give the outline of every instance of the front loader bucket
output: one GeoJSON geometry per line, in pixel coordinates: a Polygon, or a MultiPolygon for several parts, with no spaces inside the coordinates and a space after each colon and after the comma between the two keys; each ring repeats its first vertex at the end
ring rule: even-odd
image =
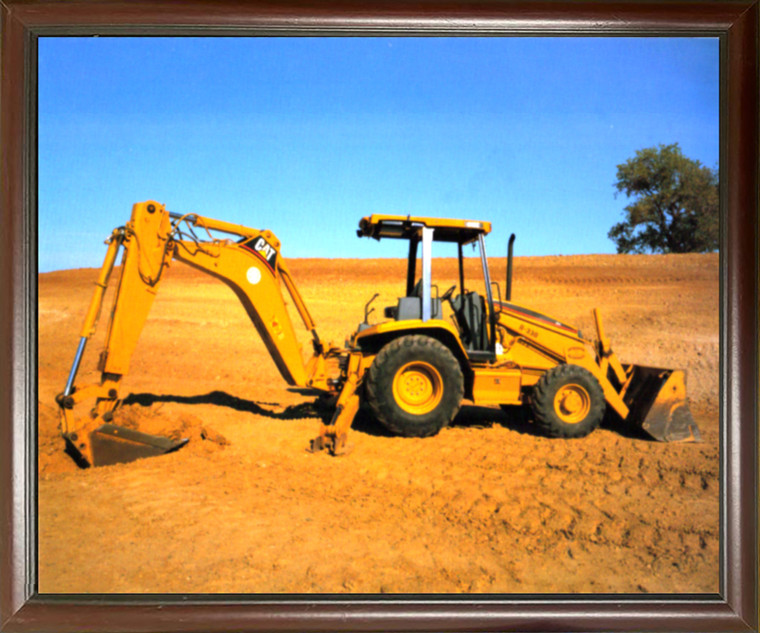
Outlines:
{"type": "Polygon", "coordinates": [[[642,429],[655,440],[669,442],[692,442],[701,440],[699,430],[689,409],[686,397],[685,376],[683,371],[633,365],[630,380],[623,399],[629,410],[626,421],[642,429]]]}
{"type": "Polygon", "coordinates": [[[76,461],[82,465],[89,465],[95,467],[130,462],[141,458],[157,456],[177,450],[187,443],[189,439],[174,440],[164,437],[152,435],[112,424],[103,424],[89,434],[89,443],[78,441],[76,436],[64,436],[67,441],[69,452],[73,450],[76,461]]]}

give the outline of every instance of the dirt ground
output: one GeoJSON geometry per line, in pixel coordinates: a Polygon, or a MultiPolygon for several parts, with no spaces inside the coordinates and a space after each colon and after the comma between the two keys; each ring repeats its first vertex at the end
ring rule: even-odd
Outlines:
{"type": "MultiPolygon", "coordinates": [[[[191,438],[188,445],[173,454],[124,464],[81,471],[63,451],[54,397],[62,391],[97,274],[95,270],[72,270],[39,275],[39,592],[45,593],[92,592],[104,593],[528,593],[586,592],[715,593],[719,587],[719,280],[717,255],[516,257],[513,300],[578,326],[587,336],[593,335],[592,307],[601,307],[608,336],[623,362],[687,369],[690,404],[704,441],[696,444],[664,444],[645,440],[612,423],[581,440],[553,440],[538,436],[522,413],[465,404],[451,427],[426,440],[393,437],[361,411],[350,438],[355,450],[340,459],[304,451],[320,424],[314,396],[287,388],[233,293],[225,285],[175,263],[166,274],[120,393],[128,400],[117,423],[191,438]]],[[[376,317],[402,293],[405,263],[400,260],[292,260],[289,265],[324,339],[340,344],[363,318],[363,304],[378,291],[376,317]]],[[[105,316],[85,355],[77,384],[98,381],[95,367],[104,336],[105,316]]],[[[434,275],[454,279],[455,261],[435,261],[434,275]]],[[[493,261],[495,279],[504,279],[504,261],[493,261]]]]}

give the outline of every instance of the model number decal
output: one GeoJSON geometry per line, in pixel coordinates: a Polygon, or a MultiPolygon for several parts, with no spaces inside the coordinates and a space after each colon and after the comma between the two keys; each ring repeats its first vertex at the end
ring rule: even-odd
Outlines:
{"type": "Polygon", "coordinates": [[[519,324],[519,330],[528,336],[532,338],[536,338],[540,335],[538,331],[524,324],[519,324]]]}

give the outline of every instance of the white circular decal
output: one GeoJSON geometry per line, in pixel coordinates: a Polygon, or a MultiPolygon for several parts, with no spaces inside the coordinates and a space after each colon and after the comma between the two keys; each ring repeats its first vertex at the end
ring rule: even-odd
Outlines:
{"type": "Polygon", "coordinates": [[[258,268],[254,267],[250,267],[247,271],[246,275],[248,282],[254,285],[259,283],[261,279],[261,273],[258,268]]]}

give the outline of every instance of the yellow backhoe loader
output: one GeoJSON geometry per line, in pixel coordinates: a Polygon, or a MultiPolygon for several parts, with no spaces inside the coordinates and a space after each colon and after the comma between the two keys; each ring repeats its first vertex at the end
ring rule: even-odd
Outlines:
{"type": "Polygon", "coordinates": [[[381,423],[397,435],[422,437],[433,435],[451,422],[465,398],[479,405],[531,405],[535,424],[550,437],[581,438],[598,427],[607,409],[661,441],[698,441],[699,432],[687,405],[684,371],[621,364],[606,338],[598,311],[594,311],[598,340],[586,341],[575,327],[511,302],[512,236],[509,246],[507,285],[503,302],[499,285],[490,278],[484,238],[491,231],[489,222],[371,214],[360,221],[358,236],[409,241],[406,291],[396,304],[385,308],[386,321],[368,324],[369,301],[364,320],[342,348],[323,342],[280,253],[280,242],[270,231],[253,229],[193,214],[174,214],[155,201],[134,204],[129,223],[113,231],[81,334],[79,345],[63,392],[57,396],[67,450],[81,466],[100,466],[165,453],[181,447],[183,443],[121,427],[113,421],[120,402],[119,389],[166,267],[175,259],[218,278],[235,292],[288,385],[311,388],[335,399],[335,412],[310,444],[309,451],[345,452],[347,433],[362,402],[381,423]],[[74,384],[85,346],[95,330],[109,278],[122,248],[120,277],[99,362],[100,383],[82,386],[74,384]],[[440,295],[432,280],[432,246],[436,241],[457,246],[459,281],[440,295]],[[465,286],[464,245],[478,248],[482,293],[465,286]],[[283,287],[312,338],[310,356],[305,360],[286,307],[283,287]],[[421,277],[416,280],[419,250],[421,254],[421,277]],[[85,416],[75,413],[89,403],[85,416]],[[444,305],[451,313],[444,319],[444,305]]]}

